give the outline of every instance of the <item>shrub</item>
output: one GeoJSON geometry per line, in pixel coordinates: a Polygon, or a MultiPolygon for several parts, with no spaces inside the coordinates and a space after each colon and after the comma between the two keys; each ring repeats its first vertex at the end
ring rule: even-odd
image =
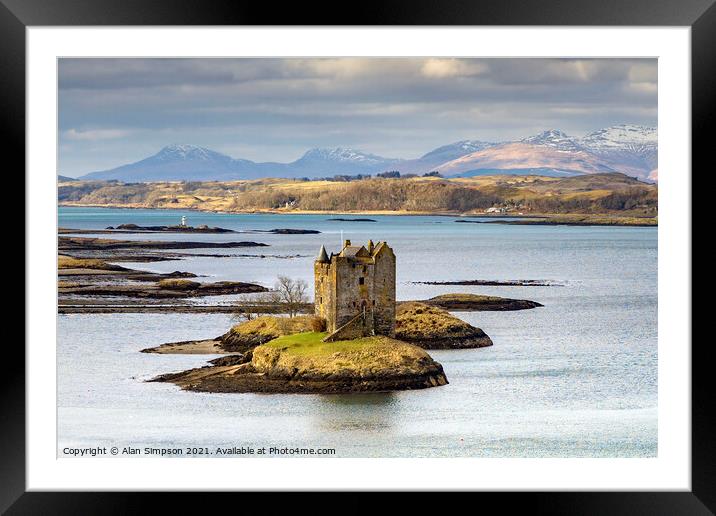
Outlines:
{"type": "Polygon", "coordinates": [[[326,320],[320,317],[315,316],[311,317],[309,322],[311,331],[319,333],[326,331],[326,320]]]}

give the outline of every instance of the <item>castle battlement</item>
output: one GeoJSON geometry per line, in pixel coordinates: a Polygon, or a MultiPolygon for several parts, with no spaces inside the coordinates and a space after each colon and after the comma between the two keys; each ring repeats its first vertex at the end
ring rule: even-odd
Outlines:
{"type": "Polygon", "coordinates": [[[333,333],[350,323],[351,338],[369,335],[379,335],[394,336],[395,331],[396,281],[396,259],[392,249],[384,242],[374,243],[370,240],[366,246],[352,245],[350,240],[346,240],[340,252],[329,256],[323,245],[314,264],[315,284],[315,313],[326,320],[328,333],[333,333]]]}

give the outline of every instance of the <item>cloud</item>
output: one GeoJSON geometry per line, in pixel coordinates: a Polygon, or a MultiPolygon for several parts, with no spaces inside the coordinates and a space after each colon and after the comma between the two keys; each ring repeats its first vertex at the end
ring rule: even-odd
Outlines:
{"type": "Polygon", "coordinates": [[[260,161],[290,161],[309,147],[348,146],[390,156],[416,157],[440,145],[464,139],[503,140],[523,137],[548,128],[558,128],[577,136],[615,123],[656,124],[657,90],[657,59],[610,59],[354,58],[251,58],[141,59],[130,58],[86,59],[60,59],[58,67],[60,143],[69,143],[60,149],[60,169],[71,175],[101,169],[109,160],[121,165],[130,157],[142,157],[168,143],[181,141],[218,149],[236,149],[234,156],[260,161]]]}
{"type": "Polygon", "coordinates": [[[645,62],[638,62],[629,67],[628,77],[630,81],[637,82],[652,82],[656,83],[658,76],[658,68],[656,62],[652,60],[645,60],[645,62]]]}
{"type": "Polygon", "coordinates": [[[80,141],[92,141],[113,139],[122,138],[130,134],[131,131],[120,129],[105,129],[87,130],[83,131],[72,128],[63,132],[64,137],[69,140],[80,141]]]}
{"type": "Polygon", "coordinates": [[[487,64],[477,61],[473,61],[462,59],[442,59],[432,58],[426,60],[421,68],[421,72],[425,77],[436,78],[461,77],[474,76],[485,72],[488,68],[487,64]]]}

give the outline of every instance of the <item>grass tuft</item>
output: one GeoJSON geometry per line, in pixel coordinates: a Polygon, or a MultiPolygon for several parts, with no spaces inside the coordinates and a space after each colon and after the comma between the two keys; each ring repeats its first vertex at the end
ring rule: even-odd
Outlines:
{"type": "Polygon", "coordinates": [[[162,279],[157,282],[157,284],[160,288],[174,290],[194,290],[201,286],[201,283],[184,279],[162,279]]]}

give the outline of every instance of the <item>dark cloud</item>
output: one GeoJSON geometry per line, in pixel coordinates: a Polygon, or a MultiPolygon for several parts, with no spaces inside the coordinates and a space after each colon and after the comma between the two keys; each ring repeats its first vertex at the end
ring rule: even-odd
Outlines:
{"type": "Polygon", "coordinates": [[[240,157],[257,160],[288,161],[297,158],[307,147],[347,145],[387,156],[416,157],[440,145],[466,138],[496,140],[519,138],[552,126],[577,135],[620,122],[656,125],[657,87],[657,61],[653,59],[441,59],[431,58],[223,59],[60,59],[59,68],[60,173],[76,175],[146,157],[168,143],[181,142],[207,146],[240,157]]]}

